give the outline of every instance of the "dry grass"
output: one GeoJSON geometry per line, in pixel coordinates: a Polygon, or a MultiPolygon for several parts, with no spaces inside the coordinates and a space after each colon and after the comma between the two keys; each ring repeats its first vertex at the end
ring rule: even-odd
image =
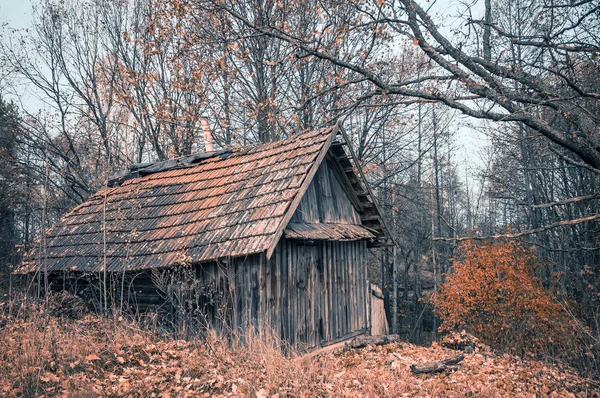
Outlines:
{"type": "Polygon", "coordinates": [[[161,338],[157,334],[143,330],[134,323],[119,317],[107,319],[89,314],[75,319],[56,316],[36,305],[21,305],[18,310],[0,315],[0,395],[33,397],[46,396],[92,397],[101,396],[167,397],[204,396],[296,397],[329,396],[397,396],[450,397],[479,396],[493,397],[508,396],[598,396],[599,390],[593,390],[593,382],[582,379],[567,369],[560,369],[537,361],[524,361],[514,357],[477,354],[467,355],[456,372],[416,376],[409,371],[409,364],[454,356],[457,352],[437,346],[427,348],[404,344],[392,344],[382,347],[370,347],[360,350],[342,350],[312,357],[286,356],[280,352],[278,342],[265,343],[262,339],[246,337],[247,344],[232,346],[211,335],[205,342],[191,342],[161,338]]]}

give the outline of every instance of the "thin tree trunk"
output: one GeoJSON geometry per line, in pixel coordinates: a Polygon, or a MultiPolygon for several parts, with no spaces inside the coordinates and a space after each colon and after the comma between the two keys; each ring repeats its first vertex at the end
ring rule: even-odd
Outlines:
{"type": "Polygon", "coordinates": [[[491,5],[491,0],[485,0],[485,21],[483,37],[483,54],[485,60],[490,61],[491,59],[491,41],[490,43],[491,33],[492,12],[491,5]]]}

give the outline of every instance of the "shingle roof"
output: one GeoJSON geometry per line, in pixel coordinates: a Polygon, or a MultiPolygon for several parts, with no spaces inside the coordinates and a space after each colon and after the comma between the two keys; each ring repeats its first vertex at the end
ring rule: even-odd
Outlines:
{"type": "MultiPolygon", "coordinates": [[[[290,137],[286,140],[233,151],[225,160],[221,157],[203,158],[200,163],[127,180],[123,184],[98,192],[64,216],[46,235],[46,253],[43,257],[48,271],[68,270],[93,271],[103,270],[105,247],[107,271],[146,269],[167,266],[187,259],[197,262],[247,255],[265,251],[273,241],[284,217],[315,162],[337,131],[334,127],[290,137]],[[106,223],[106,246],[104,242],[103,227],[106,223]]],[[[40,266],[39,251],[35,251],[23,260],[19,273],[31,272],[40,266]]]]}

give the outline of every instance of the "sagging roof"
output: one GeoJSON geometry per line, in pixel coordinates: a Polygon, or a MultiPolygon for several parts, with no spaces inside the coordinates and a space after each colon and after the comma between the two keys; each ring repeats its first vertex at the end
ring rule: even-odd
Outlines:
{"type": "MultiPolygon", "coordinates": [[[[294,136],[286,140],[214,154],[194,157],[190,162],[172,162],[161,165],[144,165],[113,180],[114,186],[98,192],[61,218],[57,225],[46,232],[46,251],[42,256],[36,249],[25,258],[17,273],[28,273],[36,270],[93,272],[103,270],[105,262],[107,271],[139,270],[165,267],[184,262],[196,263],[230,257],[244,256],[267,251],[269,257],[282,235],[305,189],[330,149],[341,129],[336,126],[294,136]],[[151,173],[138,172],[147,168],[151,173]]],[[[375,226],[380,237],[384,235],[383,223],[377,222],[375,226]]],[[[358,232],[330,232],[329,238],[358,232]]],[[[325,237],[326,230],[311,231],[325,237]]],[[[372,203],[370,198],[363,198],[365,204],[372,203]]],[[[365,230],[361,233],[365,236],[370,233],[365,230]]],[[[364,189],[356,184],[358,190],[364,189]]]]}

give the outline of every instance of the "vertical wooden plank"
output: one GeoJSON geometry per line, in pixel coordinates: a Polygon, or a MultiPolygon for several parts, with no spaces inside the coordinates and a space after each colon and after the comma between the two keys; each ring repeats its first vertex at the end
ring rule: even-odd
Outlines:
{"type": "Polygon", "coordinates": [[[359,296],[360,278],[358,256],[358,244],[361,242],[354,241],[356,242],[351,242],[352,246],[352,257],[353,279],[352,283],[353,293],[353,330],[360,330],[360,320],[361,318],[359,304],[359,296]]]}
{"type": "Polygon", "coordinates": [[[371,312],[370,302],[371,292],[370,283],[368,279],[368,263],[367,265],[368,257],[368,251],[367,247],[366,242],[363,242],[361,253],[361,262],[363,265],[363,280],[364,286],[363,291],[364,297],[365,319],[365,328],[369,329],[371,326],[370,316],[371,312]]]}
{"type": "Polygon", "coordinates": [[[314,323],[315,331],[315,345],[319,344],[323,337],[323,300],[326,290],[323,284],[323,269],[322,246],[323,241],[319,241],[316,247],[315,252],[316,257],[314,266],[315,270],[314,274],[315,278],[314,284],[315,312],[315,325],[314,323]]]}
{"type": "MultiPolygon", "coordinates": [[[[215,288],[214,291],[219,295],[217,296],[225,297],[225,293],[226,294],[224,285],[222,282],[222,270],[220,264],[214,263],[214,284],[215,288]]],[[[221,306],[217,304],[213,309],[213,317],[212,322],[214,330],[220,335],[224,331],[222,320],[223,315],[220,311],[221,306]]]]}
{"type": "Polygon", "coordinates": [[[261,259],[261,255],[257,254],[252,256],[253,260],[251,271],[251,278],[250,282],[251,286],[251,312],[250,310],[252,325],[257,333],[259,328],[260,310],[260,283],[261,259]]]}
{"type": "Polygon", "coordinates": [[[358,281],[356,277],[357,273],[356,271],[357,265],[356,253],[355,250],[356,246],[355,242],[349,242],[350,248],[350,267],[352,271],[352,276],[350,282],[350,286],[352,294],[352,314],[351,318],[352,322],[352,331],[358,330],[357,323],[358,316],[357,295],[356,297],[357,289],[357,285],[358,281]]]}
{"type": "Polygon", "coordinates": [[[248,305],[249,300],[246,273],[247,275],[247,264],[245,264],[248,258],[244,258],[238,264],[238,269],[237,274],[240,280],[240,287],[241,313],[241,320],[240,324],[242,333],[246,332],[248,327],[247,319],[248,305]]]}
{"type": "Polygon", "coordinates": [[[246,276],[246,269],[245,259],[241,259],[238,263],[237,272],[236,274],[239,279],[241,308],[240,315],[240,332],[242,333],[246,331],[247,329],[246,319],[247,305],[248,300],[246,296],[247,291],[245,274],[246,276]]]}
{"type": "Polygon", "coordinates": [[[289,340],[289,284],[288,261],[288,252],[287,241],[283,238],[280,243],[282,248],[281,279],[281,326],[281,335],[284,340],[289,340]]]}
{"type": "Polygon", "coordinates": [[[307,341],[307,330],[306,326],[307,318],[307,301],[306,292],[307,280],[306,276],[308,252],[305,246],[296,246],[296,252],[297,256],[296,260],[297,280],[296,278],[298,297],[296,313],[297,311],[297,327],[299,335],[298,341],[304,343],[307,341]]]}
{"type": "Polygon", "coordinates": [[[344,262],[346,271],[345,275],[346,277],[345,281],[346,295],[347,300],[346,303],[347,327],[347,333],[352,332],[353,330],[353,313],[352,309],[353,301],[353,297],[352,282],[353,272],[351,250],[351,242],[340,242],[340,245],[344,254],[344,262]]]}
{"type": "Polygon", "coordinates": [[[344,254],[342,250],[341,245],[337,242],[335,242],[337,247],[338,255],[338,263],[340,275],[341,299],[340,301],[342,316],[341,336],[345,335],[348,331],[347,322],[347,299],[346,278],[347,272],[344,259],[344,254]]]}
{"type": "Polygon", "coordinates": [[[315,207],[316,212],[317,212],[313,218],[314,222],[324,222],[325,214],[329,212],[330,208],[326,202],[326,198],[324,197],[322,192],[322,188],[324,184],[323,179],[324,174],[323,172],[323,168],[326,167],[325,161],[320,167],[314,179],[312,184],[314,188],[315,197],[314,197],[316,208],[315,207]]]}
{"type": "Polygon", "coordinates": [[[332,340],[331,333],[331,322],[332,316],[331,312],[332,290],[332,286],[330,274],[331,266],[330,258],[328,248],[328,242],[324,241],[322,245],[322,253],[324,265],[324,289],[326,293],[324,307],[325,314],[324,319],[324,340],[328,341],[332,340]]]}
{"type": "Polygon", "coordinates": [[[250,322],[255,332],[258,332],[258,324],[260,308],[259,297],[259,287],[260,265],[260,255],[251,255],[252,261],[249,275],[250,277],[249,283],[250,301],[250,312],[249,310],[250,318],[250,322]]]}
{"type": "Polygon", "coordinates": [[[343,266],[345,271],[344,273],[345,301],[346,328],[346,333],[351,332],[351,304],[352,300],[350,287],[351,267],[349,263],[349,254],[345,248],[344,242],[340,242],[340,249],[343,254],[343,266]]]}
{"type": "Polygon", "coordinates": [[[294,280],[295,298],[295,320],[296,340],[299,344],[304,341],[303,337],[304,329],[304,303],[303,290],[301,282],[303,282],[303,252],[301,246],[296,244],[294,247],[294,261],[293,265],[295,276],[294,280]]]}
{"type": "Polygon", "coordinates": [[[245,281],[244,274],[245,276],[243,261],[245,260],[241,258],[236,263],[236,273],[237,285],[239,292],[238,299],[240,303],[239,320],[239,330],[241,334],[247,328],[244,322],[245,318],[246,304],[246,294],[245,281]]]}
{"type": "Polygon", "coordinates": [[[344,288],[343,271],[342,262],[340,256],[341,251],[338,242],[333,242],[335,250],[336,256],[336,269],[338,280],[338,303],[339,323],[339,327],[338,334],[341,338],[345,333],[345,329],[344,324],[345,324],[344,303],[344,288]]]}
{"type": "Polygon", "coordinates": [[[352,243],[353,249],[353,260],[354,278],[353,282],[354,296],[354,307],[355,311],[354,320],[354,326],[355,330],[361,329],[361,321],[362,317],[360,303],[361,298],[360,289],[362,287],[361,280],[362,273],[360,271],[359,252],[358,248],[360,243],[361,242],[357,241],[352,243]]]}
{"type": "Polygon", "coordinates": [[[311,348],[317,344],[318,328],[318,316],[319,310],[316,292],[318,284],[317,268],[318,266],[318,242],[315,246],[311,247],[311,260],[309,273],[310,277],[308,293],[310,297],[310,325],[309,327],[310,341],[311,348]]]}
{"type": "Polygon", "coordinates": [[[312,246],[304,246],[303,248],[304,256],[303,254],[302,268],[303,272],[302,276],[303,280],[302,287],[303,307],[304,311],[303,316],[304,338],[304,342],[310,345],[310,334],[312,306],[310,291],[311,286],[310,283],[310,273],[312,254],[312,246]]]}
{"type": "Polygon", "coordinates": [[[337,322],[338,318],[337,307],[337,287],[335,260],[335,255],[332,242],[328,242],[328,256],[330,267],[330,274],[331,290],[332,294],[330,307],[331,315],[331,341],[337,337],[337,322]]]}
{"type": "Polygon", "coordinates": [[[360,255],[362,246],[362,242],[358,241],[355,245],[356,270],[357,294],[357,312],[358,310],[357,327],[360,329],[364,328],[364,311],[363,304],[364,300],[363,287],[363,280],[362,264],[360,259],[360,255]]]}
{"type": "Polygon", "coordinates": [[[359,328],[366,328],[366,324],[365,297],[365,292],[364,269],[366,266],[362,261],[362,241],[357,246],[358,275],[359,281],[359,305],[361,313],[361,316],[359,324],[359,328]]]}
{"type": "Polygon", "coordinates": [[[308,281],[307,288],[307,296],[310,312],[307,316],[309,320],[308,325],[309,346],[314,346],[314,337],[316,334],[315,320],[316,310],[316,302],[314,292],[315,277],[316,259],[315,253],[316,251],[316,246],[310,246],[310,261],[308,265],[307,274],[308,281]]]}
{"type": "Polygon", "coordinates": [[[249,330],[252,324],[252,278],[251,271],[254,265],[253,262],[254,259],[253,256],[248,256],[246,260],[241,271],[244,276],[245,305],[245,324],[246,330],[249,330]]]}
{"type": "Polygon", "coordinates": [[[351,293],[351,297],[350,306],[351,310],[350,313],[351,327],[351,331],[359,330],[356,326],[357,311],[356,290],[356,260],[354,256],[354,252],[355,242],[348,242],[349,246],[348,254],[349,264],[349,268],[351,272],[349,279],[349,289],[351,293]]]}
{"type": "Polygon", "coordinates": [[[273,307],[272,327],[274,332],[278,337],[282,338],[281,327],[281,307],[282,303],[281,288],[281,262],[282,250],[281,243],[276,247],[275,259],[272,263],[271,299],[273,307]]]}
{"type": "Polygon", "coordinates": [[[245,312],[244,304],[245,294],[242,267],[242,259],[238,259],[235,263],[235,284],[237,311],[237,327],[236,332],[241,333],[245,328],[244,321],[244,310],[245,312]]]}
{"type": "Polygon", "coordinates": [[[293,241],[289,240],[287,241],[288,251],[288,257],[287,266],[288,274],[287,276],[288,284],[288,338],[292,346],[295,342],[295,315],[293,311],[294,307],[295,295],[294,281],[293,266],[293,241]]]}
{"type": "Polygon", "coordinates": [[[268,332],[271,328],[271,305],[270,301],[271,291],[271,263],[275,261],[274,257],[271,261],[267,261],[266,256],[261,253],[261,262],[263,270],[261,279],[260,284],[260,289],[261,293],[260,302],[262,310],[261,318],[260,322],[263,333],[268,332]]]}
{"type": "Polygon", "coordinates": [[[294,243],[293,246],[293,261],[292,265],[294,298],[293,305],[294,331],[295,338],[296,342],[301,342],[301,314],[302,312],[300,308],[301,296],[301,292],[299,287],[299,283],[301,272],[301,268],[302,264],[300,263],[301,257],[301,249],[299,245],[294,243]]]}
{"type": "Polygon", "coordinates": [[[362,302],[363,298],[362,291],[362,265],[360,261],[360,250],[362,242],[358,241],[359,242],[355,242],[355,258],[356,264],[355,268],[356,274],[356,297],[357,318],[356,325],[358,329],[362,329],[364,324],[363,319],[363,311],[362,302]]]}
{"type": "Polygon", "coordinates": [[[343,246],[343,251],[346,257],[346,268],[348,271],[347,276],[346,288],[348,291],[348,311],[347,309],[348,317],[348,332],[352,332],[356,330],[354,327],[354,320],[356,316],[356,312],[354,308],[355,301],[354,290],[354,261],[353,254],[352,250],[354,246],[353,242],[341,242],[343,246]]]}
{"type": "Polygon", "coordinates": [[[298,290],[297,286],[298,272],[298,260],[297,256],[298,246],[292,241],[290,241],[291,263],[290,261],[291,277],[291,313],[292,337],[295,344],[298,340],[298,290]]]}
{"type": "Polygon", "coordinates": [[[307,321],[309,316],[307,311],[308,307],[307,286],[308,282],[307,273],[310,251],[308,247],[304,246],[300,252],[299,250],[299,272],[300,270],[299,281],[300,285],[299,294],[300,299],[299,306],[300,325],[301,331],[301,342],[306,343],[308,339],[307,321]]]}
{"type": "Polygon", "coordinates": [[[339,303],[340,289],[340,281],[337,252],[335,242],[331,242],[332,264],[334,275],[334,298],[335,302],[333,303],[335,314],[335,331],[334,338],[340,337],[341,323],[341,316],[342,316],[339,303]]]}
{"type": "Polygon", "coordinates": [[[267,265],[266,256],[263,256],[261,252],[258,256],[259,257],[258,280],[258,323],[262,336],[264,336],[265,330],[268,324],[267,313],[267,297],[266,299],[267,291],[267,277],[268,269],[267,265]]]}
{"type": "Polygon", "coordinates": [[[344,254],[344,268],[346,269],[345,276],[346,302],[346,317],[347,333],[352,332],[352,292],[351,287],[352,267],[350,262],[351,258],[350,254],[347,248],[346,242],[340,242],[341,249],[344,254]]]}
{"type": "Polygon", "coordinates": [[[304,282],[303,277],[304,266],[303,257],[304,253],[300,245],[294,245],[295,254],[294,265],[295,275],[294,284],[295,282],[296,299],[295,303],[296,327],[296,337],[298,342],[303,342],[304,325],[304,313],[305,315],[304,306],[304,298],[302,284],[304,282]]]}
{"type": "Polygon", "coordinates": [[[331,293],[329,286],[328,267],[328,259],[327,255],[326,242],[321,242],[320,247],[321,251],[322,271],[322,275],[321,284],[320,288],[323,294],[321,297],[322,309],[322,325],[323,335],[321,336],[321,340],[329,341],[329,304],[331,293]]]}
{"type": "Polygon", "coordinates": [[[230,260],[226,265],[226,277],[227,281],[226,286],[227,286],[226,299],[229,304],[230,302],[230,312],[228,316],[229,325],[232,331],[236,330],[238,325],[237,320],[237,314],[236,297],[235,290],[236,286],[235,282],[235,264],[230,260]]]}

